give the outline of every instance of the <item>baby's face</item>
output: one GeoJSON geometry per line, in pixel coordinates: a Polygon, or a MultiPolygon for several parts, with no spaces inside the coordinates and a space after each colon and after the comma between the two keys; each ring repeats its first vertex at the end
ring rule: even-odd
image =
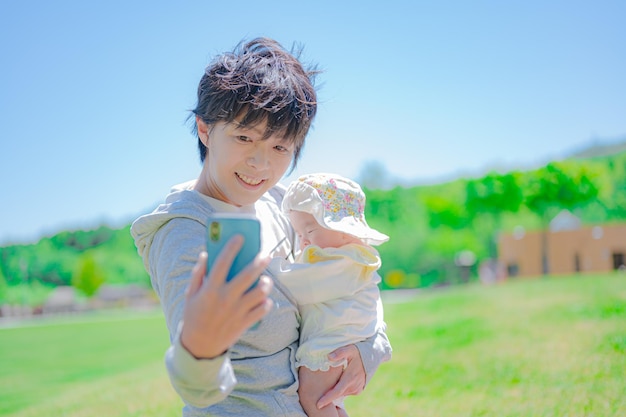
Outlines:
{"type": "Polygon", "coordinates": [[[291,211],[289,215],[292,225],[299,239],[301,249],[310,245],[315,245],[324,248],[332,247],[336,248],[347,244],[344,233],[328,229],[321,226],[311,214],[298,211],[291,211]]]}

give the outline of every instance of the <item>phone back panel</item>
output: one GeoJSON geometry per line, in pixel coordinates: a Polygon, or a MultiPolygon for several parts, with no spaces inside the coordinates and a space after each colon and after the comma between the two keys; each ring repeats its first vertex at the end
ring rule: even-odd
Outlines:
{"type": "Polygon", "coordinates": [[[207,231],[208,272],[215,260],[231,237],[238,234],[243,236],[244,240],[243,246],[235,258],[228,275],[227,280],[229,281],[251,262],[260,251],[260,223],[258,219],[252,215],[234,214],[217,214],[209,217],[207,231]]]}

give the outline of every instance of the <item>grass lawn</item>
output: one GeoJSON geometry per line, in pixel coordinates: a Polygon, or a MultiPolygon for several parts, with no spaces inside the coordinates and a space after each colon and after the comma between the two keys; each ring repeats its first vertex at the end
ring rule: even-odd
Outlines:
{"type": "Polygon", "coordinates": [[[169,341],[163,317],[160,313],[113,313],[109,312],[63,319],[47,319],[39,323],[34,321],[23,327],[0,329],[0,416],[70,416],[74,417],[145,416],[171,416],[180,415],[181,404],[169,384],[163,362],[163,357],[169,341]]]}
{"type": "Polygon", "coordinates": [[[401,304],[386,304],[385,310],[389,336],[394,348],[393,360],[381,366],[374,379],[360,397],[347,399],[347,407],[352,416],[427,416],[431,417],[508,416],[569,416],[626,417],[626,275],[617,275],[565,277],[514,281],[491,287],[473,285],[429,292],[401,304]]]}
{"type": "MultiPolygon", "coordinates": [[[[543,279],[521,279],[490,287],[477,284],[423,292],[406,299],[385,298],[385,315],[394,352],[392,361],[382,365],[361,396],[347,398],[346,405],[350,416],[429,416],[434,417],[495,416],[577,416],[626,417],[626,275],[610,274],[598,276],[555,277],[543,279]]],[[[159,314],[126,316],[82,317],[78,320],[0,329],[0,415],[9,417],[46,416],[88,417],[179,416],[181,404],[169,384],[162,360],[168,341],[163,319],[159,314]]]]}

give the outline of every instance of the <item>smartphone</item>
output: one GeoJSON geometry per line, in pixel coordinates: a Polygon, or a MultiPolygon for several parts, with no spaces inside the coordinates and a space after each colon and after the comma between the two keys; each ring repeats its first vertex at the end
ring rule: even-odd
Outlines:
{"type": "Polygon", "coordinates": [[[260,251],[260,223],[258,219],[252,215],[232,213],[233,214],[220,213],[212,215],[208,218],[207,233],[207,249],[208,257],[207,274],[211,268],[211,264],[221,252],[226,243],[235,235],[242,235],[244,239],[243,245],[233,262],[230,270],[227,276],[227,281],[231,280],[243,269],[252,262],[260,251]]]}

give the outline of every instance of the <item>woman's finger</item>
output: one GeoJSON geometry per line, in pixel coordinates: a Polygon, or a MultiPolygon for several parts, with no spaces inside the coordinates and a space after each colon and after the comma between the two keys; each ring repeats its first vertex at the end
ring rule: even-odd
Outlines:
{"type": "Polygon", "coordinates": [[[188,299],[192,296],[197,293],[203,282],[204,277],[206,272],[206,267],[208,255],[205,251],[200,253],[197,261],[192,270],[191,278],[190,282],[186,291],[186,298],[188,299]]]}
{"type": "Polygon", "coordinates": [[[339,398],[349,395],[357,395],[362,391],[365,385],[366,376],[358,348],[354,345],[349,345],[337,349],[329,354],[329,359],[333,361],[343,360],[347,360],[347,365],[335,386],[325,393],[319,400],[317,404],[318,408],[322,408],[339,398]]]}
{"type": "Polygon", "coordinates": [[[266,315],[270,312],[273,307],[273,301],[268,296],[273,286],[271,279],[266,276],[262,276],[259,280],[259,282],[253,290],[244,295],[245,301],[242,302],[245,304],[250,303],[251,305],[245,317],[245,324],[247,328],[258,322],[266,315]]]}
{"type": "Polygon", "coordinates": [[[257,281],[268,265],[271,259],[269,258],[263,258],[256,256],[254,260],[249,264],[229,282],[229,286],[238,294],[242,294],[249,291],[257,281]]]}
{"type": "MultiPolygon", "coordinates": [[[[268,276],[261,276],[255,286],[251,289],[240,295],[239,301],[237,303],[237,314],[241,315],[240,320],[246,328],[257,322],[267,314],[271,310],[273,303],[269,295],[273,287],[273,282],[268,276]]],[[[242,289],[238,289],[228,293],[232,295],[238,293],[242,289]]]]}
{"type": "Polygon", "coordinates": [[[355,358],[358,354],[358,349],[353,345],[348,345],[336,349],[328,355],[329,360],[337,362],[344,360],[351,360],[355,358]]]}
{"type": "Polygon", "coordinates": [[[228,241],[222,250],[215,259],[211,260],[211,266],[208,277],[208,287],[212,288],[211,291],[216,288],[224,284],[229,271],[235,258],[243,244],[243,236],[239,235],[235,235],[228,241]]]}

